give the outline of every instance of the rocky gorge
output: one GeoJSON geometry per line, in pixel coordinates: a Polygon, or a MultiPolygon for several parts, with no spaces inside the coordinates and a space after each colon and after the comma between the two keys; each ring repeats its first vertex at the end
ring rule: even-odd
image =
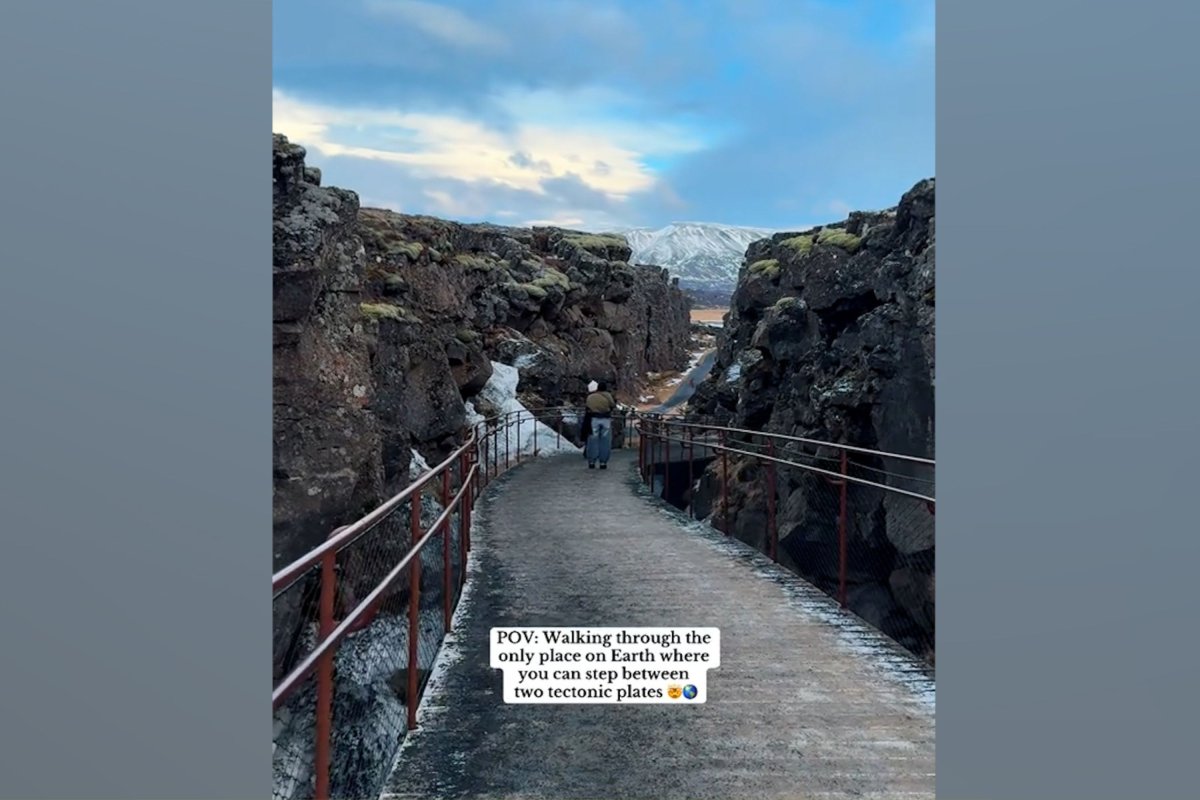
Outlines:
{"type": "MultiPolygon", "coordinates": [[[[646,372],[680,368],[687,361],[690,332],[688,300],[662,268],[629,265],[631,251],[625,239],[554,228],[527,229],[455,222],[361,207],[355,192],[322,185],[320,170],[307,166],[305,149],[277,134],[273,137],[274,565],[276,570],[319,544],[338,526],[348,524],[408,484],[414,458],[436,464],[466,436],[469,414],[491,411],[481,393],[497,362],[518,368],[518,396],[530,408],[580,402],[590,379],[607,379],[622,397],[635,397],[646,372]]],[[[276,677],[283,666],[303,603],[276,601],[276,677]]]]}
{"type": "MultiPolygon", "coordinates": [[[[935,183],[932,177],[913,186],[895,207],[881,212],[855,212],[843,222],[757,240],[748,247],[725,326],[720,335],[716,365],[692,396],[687,415],[693,420],[931,459],[934,452],[934,335],[935,183]]],[[[912,497],[860,484],[849,484],[847,606],[871,623],[932,662],[934,631],[934,542],[933,505],[912,497]]],[[[838,493],[822,473],[780,467],[775,498],[780,562],[831,592],[838,584],[838,493]]],[[[749,457],[734,457],[724,467],[713,461],[695,488],[693,508],[736,537],[765,550],[767,498],[762,464],[749,457]],[[728,515],[717,513],[723,474],[727,474],[728,515]]],[[[851,453],[847,474],[921,495],[933,496],[933,468],[914,461],[851,453]]],[[[796,457],[833,473],[839,470],[837,451],[797,446],[796,457]]]]}
{"type": "MultiPolygon", "coordinates": [[[[354,191],[322,185],[320,170],[306,165],[306,149],[277,134],[273,138],[273,345],[274,351],[273,568],[287,565],[400,490],[464,441],[474,422],[520,403],[531,408],[581,404],[589,380],[608,380],[622,399],[636,398],[647,373],[681,368],[689,359],[689,301],[663,268],[630,265],[631,249],[623,237],[560,229],[469,224],[362,207],[354,191]]],[[[407,607],[408,577],[400,577],[367,627],[347,637],[335,660],[334,743],[359,755],[339,762],[333,779],[336,796],[367,796],[376,791],[402,734],[404,647],[405,626],[394,616],[407,607]]],[[[408,505],[338,556],[337,616],[354,607],[404,554],[408,505]]],[[[311,791],[313,695],[309,688],[292,696],[275,714],[276,797],[311,791]]],[[[273,599],[273,677],[277,681],[314,646],[317,579],[312,571],[273,599]]],[[[441,554],[432,552],[420,567],[422,636],[435,637],[441,618],[441,554]]],[[[426,529],[443,509],[426,491],[419,514],[426,529]]],[[[427,670],[435,647],[422,646],[420,669],[427,670]]],[[[454,549],[452,571],[461,567],[454,549]]]]}

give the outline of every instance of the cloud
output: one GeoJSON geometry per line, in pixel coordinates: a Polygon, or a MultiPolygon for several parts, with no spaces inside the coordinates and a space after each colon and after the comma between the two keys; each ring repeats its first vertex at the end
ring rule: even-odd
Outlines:
{"type": "Polygon", "coordinates": [[[933,1],[923,0],[712,0],[699,15],[687,0],[507,0],[503,5],[457,0],[294,0],[275,16],[275,129],[306,146],[327,182],[415,213],[497,221],[550,221],[593,229],[626,222],[654,227],[685,218],[711,219],[737,225],[786,228],[794,219],[837,221],[846,209],[884,208],[934,169],[933,1]]]}
{"type": "Polygon", "coordinates": [[[511,46],[509,40],[492,28],[474,21],[464,13],[456,9],[420,0],[366,0],[365,7],[369,14],[382,19],[397,21],[441,42],[462,49],[498,53],[507,52],[511,46]]]}
{"type": "Polygon", "coordinates": [[[607,110],[615,96],[596,89],[577,93],[513,92],[497,94],[494,104],[513,113],[506,125],[462,114],[318,103],[278,89],[273,92],[273,128],[320,157],[402,168],[408,180],[422,186],[420,193],[406,201],[452,217],[483,217],[499,208],[526,209],[540,202],[543,210],[570,211],[564,218],[612,222],[621,215],[621,205],[636,195],[656,190],[660,179],[648,165],[658,157],[696,152],[704,147],[704,137],[668,121],[620,119],[621,110],[607,110]]]}

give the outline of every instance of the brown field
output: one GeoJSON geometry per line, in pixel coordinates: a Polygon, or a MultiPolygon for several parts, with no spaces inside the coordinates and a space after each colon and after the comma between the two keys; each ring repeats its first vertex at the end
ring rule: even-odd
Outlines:
{"type": "Polygon", "coordinates": [[[728,308],[697,308],[691,310],[691,321],[699,323],[710,322],[721,322],[724,315],[728,312],[728,308]]]}

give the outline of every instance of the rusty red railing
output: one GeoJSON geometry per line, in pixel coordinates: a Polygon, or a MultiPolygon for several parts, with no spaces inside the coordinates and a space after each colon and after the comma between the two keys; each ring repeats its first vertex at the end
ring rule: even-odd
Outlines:
{"type": "Polygon", "coordinates": [[[758,548],[906,646],[932,660],[934,604],[934,460],[775,433],[685,421],[681,418],[647,414],[639,416],[639,469],[643,480],[656,493],[694,517],[708,519],[715,528],[758,548]],[[781,538],[780,521],[788,527],[781,538]]]}
{"type": "MultiPolygon", "coordinates": [[[[338,773],[339,749],[365,746],[358,742],[338,741],[334,721],[355,722],[380,731],[381,761],[388,761],[407,731],[417,727],[417,711],[434,657],[452,623],[452,617],[466,580],[474,505],[486,486],[506,471],[548,450],[575,449],[581,412],[571,406],[508,412],[472,423],[464,443],[365,516],[332,532],[326,541],[272,575],[276,654],[272,703],[277,716],[275,797],[284,800],[353,796],[376,791],[381,786],[362,787],[362,776],[338,773]],[[340,664],[339,658],[348,643],[359,649],[340,664]],[[364,663],[382,677],[370,677],[364,663]],[[350,677],[338,683],[343,669],[350,677]]],[[[621,418],[617,433],[623,436],[632,430],[621,418]]]]}

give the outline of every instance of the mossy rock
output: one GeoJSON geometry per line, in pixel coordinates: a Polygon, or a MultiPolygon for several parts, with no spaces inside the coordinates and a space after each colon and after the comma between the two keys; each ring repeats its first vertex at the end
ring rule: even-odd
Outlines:
{"type": "Polygon", "coordinates": [[[563,237],[565,241],[569,242],[589,252],[600,254],[605,254],[610,249],[628,247],[627,241],[622,237],[614,235],[580,234],[568,234],[563,237]]]}
{"type": "Polygon", "coordinates": [[[806,254],[811,251],[814,244],[814,237],[810,235],[800,235],[783,240],[780,244],[788,248],[801,254],[806,254]]]}
{"type": "Polygon", "coordinates": [[[504,284],[504,288],[510,292],[526,295],[535,300],[539,301],[545,299],[548,292],[544,289],[531,283],[520,283],[513,281],[509,281],[504,284]]]}
{"type": "Polygon", "coordinates": [[[532,285],[545,290],[552,288],[557,288],[565,292],[570,290],[571,283],[568,277],[562,273],[556,270],[546,270],[543,274],[533,281],[532,285]]]}
{"type": "Polygon", "coordinates": [[[543,300],[548,296],[548,291],[535,283],[527,283],[525,284],[520,284],[520,288],[533,299],[538,300],[543,300]]]}
{"type": "Polygon", "coordinates": [[[465,344],[473,344],[479,340],[480,335],[477,331],[470,329],[462,329],[456,332],[455,337],[457,340],[465,344]]]}
{"type": "Polygon", "coordinates": [[[388,289],[395,290],[405,288],[407,287],[407,282],[401,275],[394,273],[386,273],[383,278],[383,285],[388,289]]]}
{"type": "Polygon", "coordinates": [[[801,307],[802,303],[799,298],[792,296],[786,296],[780,298],[773,304],[773,308],[779,311],[784,311],[801,307]]]}
{"type": "Polygon", "coordinates": [[[495,264],[487,259],[474,255],[468,254],[457,254],[454,258],[454,262],[468,270],[474,272],[486,272],[490,271],[494,268],[495,264]]]}
{"type": "Polygon", "coordinates": [[[398,241],[396,242],[388,242],[388,254],[393,256],[398,255],[403,255],[411,261],[416,261],[420,256],[424,249],[423,245],[417,242],[398,241]]]}
{"type": "Polygon", "coordinates": [[[362,314],[368,318],[375,320],[388,319],[400,322],[411,323],[421,322],[419,318],[411,312],[402,307],[387,303],[361,303],[359,307],[362,314]]]}
{"type": "Polygon", "coordinates": [[[777,259],[763,259],[752,263],[748,268],[749,275],[761,275],[769,279],[773,279],[779,275],[780,271],[780,266],[777,259]]]}
{"type": "Polygon", "coordinates": [[[840,229],[834,228],[825,228],[820,231],[817,240],[818,244],[829,245],[839,247],[850,253],[857,251],[861,245],[861,238],[840,229]]]}

